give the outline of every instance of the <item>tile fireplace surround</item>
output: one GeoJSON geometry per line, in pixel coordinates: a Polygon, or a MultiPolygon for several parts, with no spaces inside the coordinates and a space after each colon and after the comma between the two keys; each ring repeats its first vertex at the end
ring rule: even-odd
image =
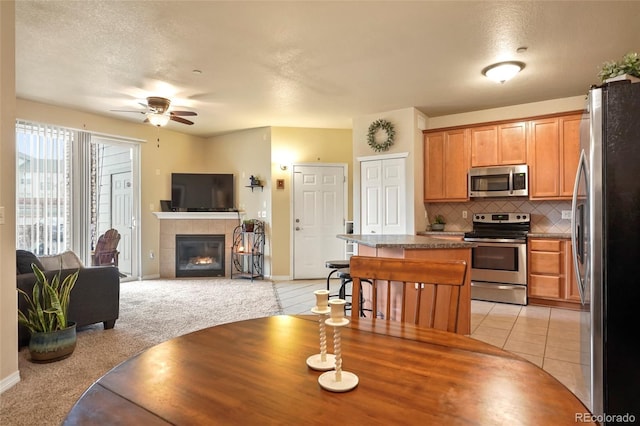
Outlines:
{"type": "Polygon", "coordinates": [[[154,215],[160,219],[160,239],[159,246],[160,278],[176,278],[175,264],[176,235],[205,234],[212,234],[225,235],[225,277],[230,277],[230,270],[229,259],[231,259],[231,250],[233,231],[240,222],[237,213],[173,212],[154,212],[154,215]]]}

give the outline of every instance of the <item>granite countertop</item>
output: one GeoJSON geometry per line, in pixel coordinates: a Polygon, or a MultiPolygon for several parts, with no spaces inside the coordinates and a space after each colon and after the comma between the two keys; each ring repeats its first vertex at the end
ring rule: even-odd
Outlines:
{"type": "Polygon", "coordinates": [[[416,233],[417,235],[430,236],[437,237],[438,235],[451,236],[458,236],[463,237],[465,232],[469,232],[467,231],[420,231],[416,233]]]}
{"type": "Polygon", "coordinates": [[[419,235],[382,235],[370,234],[366,235],[354,234],[339,234],[337,238],[374,248],[389,247],[411,249],[446,249],[467,248],[476,247],[475,243],[443,239],[419,235]]]}

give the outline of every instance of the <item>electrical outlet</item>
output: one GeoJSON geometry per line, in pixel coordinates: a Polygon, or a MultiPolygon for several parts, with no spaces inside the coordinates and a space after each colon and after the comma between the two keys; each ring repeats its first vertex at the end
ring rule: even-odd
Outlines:
{"type": "Polygon", "coordinates": [[[463,219],[467,219],[468,215],[468,212],[465,210],[463,210],[462,213],[462,217],[463,219]]]}
{"type": "Polygon", "coordinates": [[[562,219],[566,219],[570,220],[572,217],[571,210],[562,210],[561,215],[562,213],[562,219]]]}

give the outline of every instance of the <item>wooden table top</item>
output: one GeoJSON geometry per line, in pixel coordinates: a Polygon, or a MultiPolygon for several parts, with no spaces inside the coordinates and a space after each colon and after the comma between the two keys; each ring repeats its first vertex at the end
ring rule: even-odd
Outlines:
{"type": "MultiPolygon", "coordinates": [[[[319,352],[318,322],[315,316],[276,316],[216,326],[173,339],[146,350],[114,368],[86,391],[67,416],[64,425],[127,424],[162,425],[227,424],[259,425],[276,424],[401,424],[552,425],[575,424],[576,413],[589,413],[584,405],[566,388],[548,373],[518,356],[465,336],[385,321],[355,320],[341,330],[342,340],[343,369],[359,376],[359,385],[348,393],[334,393],[321,389],[317,380],[321,373],[307,368],[306,357],[319,352]]],[[[329,348],[332,353],[332,327],[327,327],[329,348]]]]}

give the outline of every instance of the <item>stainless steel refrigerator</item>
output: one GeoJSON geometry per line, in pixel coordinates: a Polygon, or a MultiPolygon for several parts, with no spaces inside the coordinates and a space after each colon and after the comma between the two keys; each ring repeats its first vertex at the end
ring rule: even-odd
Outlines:
{"type": "Polygon", "coordinates": [[[607,84],[590,90],[581,126],[581,151],[573,198],[572,237],[576,275],[583,305],[583,352],[588,355],[583,362],[585,376],[590,392],[590,410],[606,425],[622,419],[614,416],[631,415],[640,423],[640,84],[623,81],[607,84]]]}

